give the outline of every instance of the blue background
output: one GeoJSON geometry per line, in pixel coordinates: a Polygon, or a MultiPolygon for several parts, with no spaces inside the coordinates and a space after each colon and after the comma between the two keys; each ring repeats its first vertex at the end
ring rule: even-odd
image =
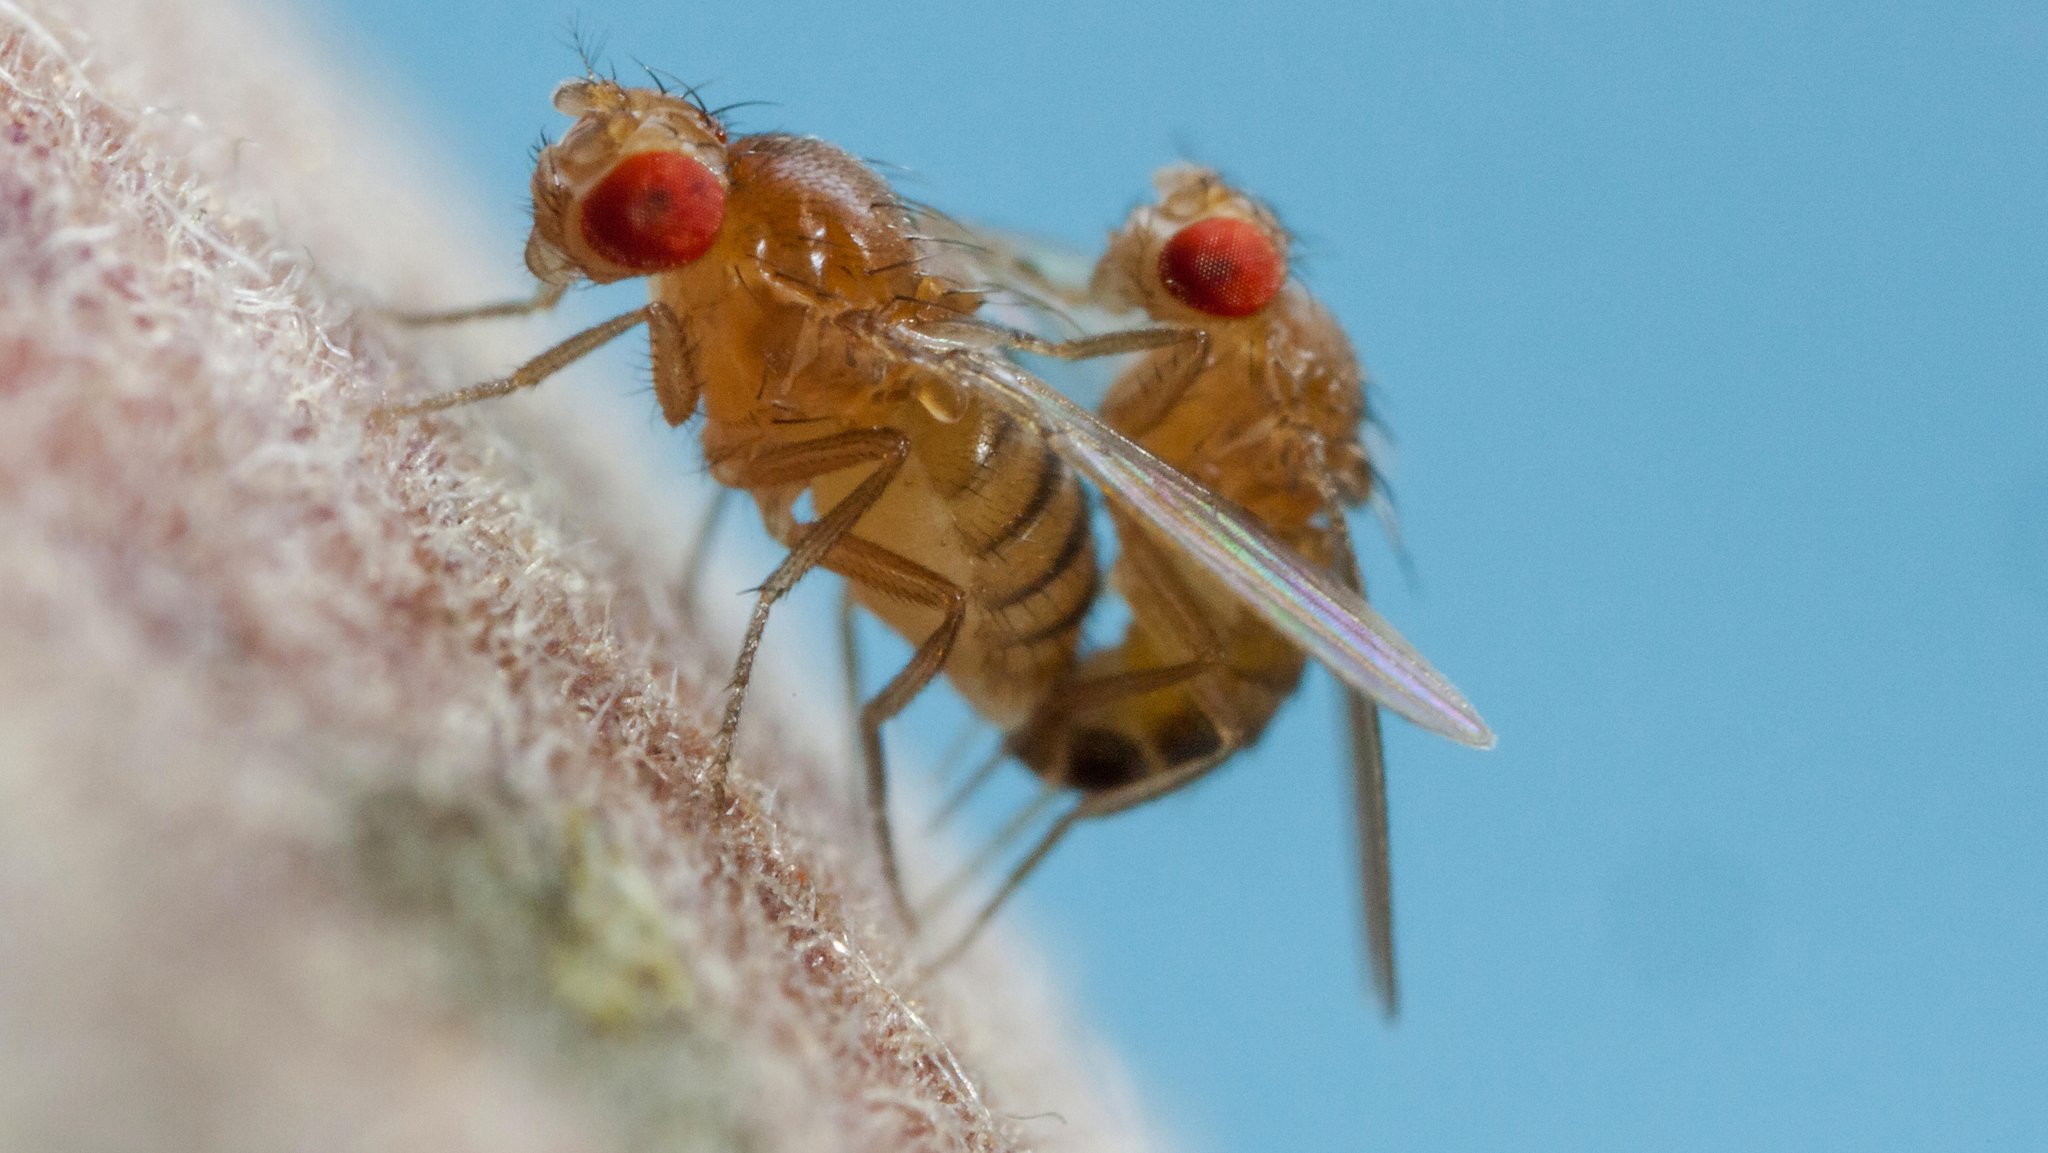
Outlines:
{"type": "MultiPolygon", "coordinates": [[[[1385,609],[1487,711],[1502,747],[1472,754],[1396,725],[1390,748],[1404,1018],[1384,1028],[1362,994],[1346,794],[1331,685],[1319,678],[1253,756],[1200,788],[1077,837],[1036,880],[1023,903],[1073,972],[1080,1002],[1125,1051],[1155,1111],[1195,1149],[2048,1149],[2048,781],[2038,739],[2048,664],[2048,10],[2037,4],[1726,5],[1710,15],[1619,3],[1358,4],[1252,13],[1199,4],[823,5],[611,1],[582,15],[623,71],[634,57],[707,81],[712,101],[764,99],[738,126],[809,131],[919,173],[906,190],[959,213],[1092,247],[1176,154],[1216,163],[1272,201],[1303,240],[1299,273],[1344,317],[1376,378],[1399,452],[1392,470],[1420,582],[1405,585],[1375,532],[1365,554],[1385,609]]],[[[573,69],[563,0],[445,6],[408,0],[307,0],[356,63],[390,84],[491,199],[508,273],[517,267],[529,144],[559,125],[545,94],[573,69]]]]}

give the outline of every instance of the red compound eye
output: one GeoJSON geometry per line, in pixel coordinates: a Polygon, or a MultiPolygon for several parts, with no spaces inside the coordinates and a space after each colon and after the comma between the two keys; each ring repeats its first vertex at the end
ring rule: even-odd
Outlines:
{"type": "Polygon", "coordinates": [[[1275,244],[1263,229],[1249,221],[1234,217],[1212,217],[1181,228],[1162,248],[1157,268],[1168,293],[1194,309],[1218,317],[1245,317],[1257,312],[1271,300],[1285,279],[1284,262],[1275,244]]]}
{"type": "Polygon", "coordinates": [[[675,151],[639,152],[622,159],[582,201],[581,228],[584,241],[604,259],[635,272],[652,273],[686,265],[703,255],[714,241],[725,213],[725,190],[705,165],[675,151]]]}

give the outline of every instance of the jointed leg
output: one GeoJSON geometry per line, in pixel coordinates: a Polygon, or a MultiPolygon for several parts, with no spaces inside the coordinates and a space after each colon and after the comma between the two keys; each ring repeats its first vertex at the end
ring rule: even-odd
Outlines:
{"type": "MultiPolygon", "coordinates": [[[[1362,893],[1370,974],[1382,1010],[1390,1019],[1398,1011],[1398,978],[1393,931],[1389,819],[1382,729],[1378,707],[1370,698],[1348,687],[1343,692],[1351,756],[1362,893]]],[[[1364,580],[1352,544],[1343,508],[1327,478],[1324,482],[1325,513],[1331,534],[1336,574],[1347,586],[1364,595],[1364,580]]]]}
{"type": "Polygon", "coordinates": [[[506,301],[442,312],[391,312],[386,314],[395,322],[411,326],[433,326],[463,323],[476,320],[522,316],[554,308],[565,295],[568,285],[543,283],[531,297],[522,300],[506,301]]]}
{"type": "Polygon", "coordinates": [[[929,819],[926,826],[928,832],[939,829],[992,777],[1009,755],[1009,749],[999,744],[979,765],[949,793],[929,819]]]}
{"type": "Polygon", "coordinates": [[[658,301],[578,332],[527,361],[508,376],[439,394],[408,405],[379,407],[372,414],[373,421],[388,422],[404,417],[421,415],[508,394],[537,385],[579,359],[642,323],[650,325],[657,383],[680,370],[664,352],[679,341],[680,326],[673,312],[658,301]]]}
{"type": "Polygon", "coordinates": [[[860,679],[861,662],[852,582],[848,581],[842,584],[837,616],[842,665],[842,684],[848,721],[853,726],[854,746],[859,748],[862,743],[859,715],[863,701],[860,679]]]}
{"type": "Polygon", "coordinates": [[[1206,350],[1209,338],[1202,329],[1176,326],[1153,326],[1121,330],[1063,341],[1050,341],[1026,331],[979,320],[952,321],[929,321],[917,326],[930,336],[993,348],[1017,350],[1067,360],[1078,360],[1145,351],[1185,344],[1206,350]]]}
{"type": "Polygon", "coordinates": [[[903,887],[887,809],[887,773],[880,725],[900,713],[938,674],[957,639],[966,615],[965,591],[942,575],[859,536],[843,536],[823,564],[855,583],[911,603],[941,610],[942,622],[916,647],[909,662],[874,696],[859,708],[859,726],[868,786],[868,804],[891,895],[906,924],[914,930],[917,922],[903,887]]]}
{"type": "Polygon", "coordinates": [[[947,907],[967,884],[984,870],[1038,819],[1058,796],[1058,790],[1045,785],[1020,809],[962,866],[926,900],[924,907],[928,912],[937,912],[947,907]]]}
{"type": "Polygon", "coordinates": [[[685,553],[675,599],[685,619],[694,617],[701,594],[700,587],[709,558],[711,542],[725,510],[730,504],[736,490],[721,485],[712,497],[709,505],[693,532],[691,543],[685,553]]]}
{"type": "Polygon", "coordinates": [[[1393,932],[1389,822],[1383,742],[1379,709],[1373,701],[1355,690],[1346,689],[1344,696],[1352,762],[1364,913],[1371,977],[1383,1011],[1390,1019],[1398,1010],[1398,979],[1393,932]]]}
{"type": "MultiPolygon", "coordinates": [[[[1226,663],[1221,640],[1197,594],[1189,587],[1172,561],[1141,527],[1111,509],[1121,550],[1118,560],[1130,599],[1162,618],[1154,631],[1180,640],[1189,650],[1187,662],[1205,671],[1224,668],[1226,663]]],[[[1242,733],[1249,727],[1238,715],[1237,707],[1212,678],[1198,677],[1188,690],[1216,726],[1223,745],[1233,748],[1242,744],[1242,733]]]]}
{"type": "Polygon", "coordinates": [[[981,322],[972,322],[982,339],[997,346],[1067,360],[1080,360],[1183,346],[1181,354],[1160,365],[1160,371],[1133,400],[1128,400],[1113,422],[1121,433],[1132,438],[1143,436],[1175,407],[1209,361],[1210,338],[1203,329],[1172,326],[1157,326],[1122,330],[1058,342],[1048,341],[1029,332],[981,322]]]}
{"type": "Polygon", "coordinates": [[[938,782],[955,775],[955,770],[965,762],[973,746],[987,735],[987,725],[973,717],[967,717],[962,720],[953,737],[931,767],[931,776],[938,782]]]}
{"type": "Polygon", "coordinates": [[[999,911],[1072,828],[1082,820],[1109,815],[1162,796],[1207,774],[1236,750],[1226,746],[1207,757],[1178,766],[1166,772],[1086,796],[1061,815],[1011,871],[954,944],[934,958],[926,968],[933,973],[955,960],[968,948],[999,911]]]}
{"type": "Polygon", "coordinates": [[[1065,360],[1082,360],[1152,350],[1186,344],[1200,350],[1206,350],[1208,339],[1206,332],[1199,329],[1171,326],[1155,326],[1114,331],[1063,341],[1049,341],[1027,332],[1005,328],[996,329],[1004,346],[1018,350],[1065,360]]]}
{"type": "Polygon", "coordinates": [[[1162,614],[1161,631],[1184,639],[1192,651],[1190,661],[1149,669],[1135,670],[1083,683],[1091,701],[1108,692],[1128,697],[1195,680],[1190,692],[1217,730],[1218,741],[1215,750],[1151,776],[1085,796],[1057,820],[1013,869],[954,945],[934,959],[931,968],[938,969],[959,956],[1073,826],[1081,820],[1108,815],[1155,798],[1200,778],[1243,747],[1246,728],[1227,698],[1203,685],[1203,674],[1223,666],[1221,644],[1203,613],[1198,600],[1164,556],[1137,527],[1119,516],[1117,529],[1124,550],[1119,560],[1147,609],[1162,614]]]}
{"type": "Polygon", "coordinates": [[[795,484],[868,462],[876,469],[820,519],[802,528],[788,554],[760,587],[728,688],[725,710],[714,742],[708,774],[715,799],[722,809],[733,745],[751,674],[771,606],[783,596],[843,538],[880,497],[907,459],[908,441],[901,432],[890,429],[866,429],[765,449],[737,470],[734,486],[752,489],[795,484]]]}

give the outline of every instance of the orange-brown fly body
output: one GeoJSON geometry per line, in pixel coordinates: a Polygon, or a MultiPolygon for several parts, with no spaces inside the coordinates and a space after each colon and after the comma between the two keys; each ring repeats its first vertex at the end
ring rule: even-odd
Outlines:
{"type": "Polygon", "coordinates": [[[962,327],[981,302],[976,294],[930,271],[915,212],[861,162],[820,139],[776,134],[729,138],[723,124],[688,97],[591,78],[563,84],[553,102],[575,125],[539,153],[532,185],[534,220],[525,261],[545,287],[532,301],[418,318],[440,322],[548,308],[575,282],[648,278],[651,302],[563,341],[504,378],[394,410],[418,414],[529,387],[640,323],[650,327],[655,395],[670,425],[701,416],[703,455],[719,483],[752,494],[769,529],[791,552],[763,585],[739,655],[710,773],[722,790],[747,686],[770,606],[818,564],[848,579],[854,599],[913,643],[911,661],[860,709],[871,798],[891,885],[907,918],[888,833],[880,726],[942,672],[980,714],[1004,729],[1020,723],[1073,665],[1079,626],[1099,583],[1084,491],[1031,423],[989,403],[929,359],[875,336],[891,328],[962,327]],[[799,520],[799,500],[807,493],[816,519],[799,520]]]}

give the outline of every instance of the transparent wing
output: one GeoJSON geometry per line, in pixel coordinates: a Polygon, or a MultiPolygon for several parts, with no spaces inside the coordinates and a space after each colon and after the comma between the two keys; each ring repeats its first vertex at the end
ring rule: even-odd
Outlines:
{"type": "Polygon", "coordinates": [[[1014,295],[1064,309],[1100,312],[1088,292],[1095,256],[1050,238],[946,218],[942,221],[920,221],[923,230],[947,247],[943,253],[933,253],[941,271],[954,274],[962,284],[990,289],[1000,296],[1014,295]]]}
{"type": "Polygon", "coordinates": [[[1074,249],[1032,236],[960,221],[925,205],[916,206],[918,264],[921,271],[985,295],[984,317],[1055,341],[1085,330],[1075,313],[1100,313],[1086,297],[1091,259],[1074,249]]]}
{"type": "MultiPolygon", "coordinates": [[[[1131,317],[1103,308],[1088,292],[1096,256],[1048,238],[947,219],[943,225],[927,228],[946,245],[943,254],[929,261],[961,284],[985,295],[978,318],[1031,334],[1047,341],[1060,342],[1128,327],[1131,317]]],[[[1126,366],[1127,357],[1114,355],[1075,360],[1035,358],[1026,361],[1038,375],[1084,406],[1095,407],[1126,366]]]]}
{"type": "Polygon", "coordinates": [[[1261,525],[1124,437],[1001,354],[1002,333],[972,324],[950,324],[917,330],[890,324],[875,335],[902,355],[968,384],[1036,428],[1051,448],[1150,527],[1163,544],[1197,562],[1273,626],[1348,685],[1427,730],[1472,747],[1492,748],[1495,736],[1471,704],[1354,591],[1332,575],[1309,566],[1261,525]]]}

